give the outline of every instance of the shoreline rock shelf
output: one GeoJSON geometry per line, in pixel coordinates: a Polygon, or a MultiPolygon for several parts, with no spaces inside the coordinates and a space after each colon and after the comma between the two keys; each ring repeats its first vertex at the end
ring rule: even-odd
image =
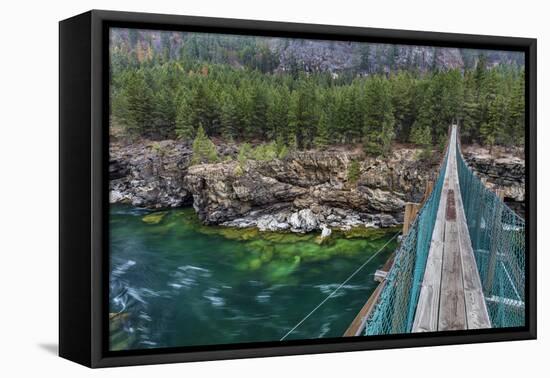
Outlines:
{"type": "MultiPolygon", "coordinates": [[[[134,206],[155,209],[193,205],[200,221],[207,225],[218,225],[242,228],[256,227],[261,231],[287,231],[302,233],[320,230],[323,238],[330,236],[331,229],[348,230],[358,227],[390,227],[402,224],[405,202],[418,202],[423,195],[425,182],[432,178],[434,163],[418,160],[419,150],[411,147],[396,146],[390,156],[383,158],[363,157],[360,153],[339,148],[333,148],[327,151],[303,151],[291,153],[284,158],[265,161],[248,160],[245,164],[236,162],[238,148],[234,145],[216,146],[224,163],[191,165],[192,149],[188,143],[170,140],[155,142],[142,140],[126,146],[112,141],[110,151],[110,203],[129,203],[134,206]],[[352,182],[347,178],[351,162],[359,162],[359,176],[352,182]]],[[[510,200],[522,201],[524,196],[524,162],[516,157],[493,158],[468,146],[466,154],[468,160],[481,176],[486,176],[489,184],[503,186],[510,200]]]]}

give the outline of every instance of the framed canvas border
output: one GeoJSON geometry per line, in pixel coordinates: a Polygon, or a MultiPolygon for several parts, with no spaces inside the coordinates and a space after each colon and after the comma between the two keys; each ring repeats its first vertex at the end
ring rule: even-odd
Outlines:
{"type": "Polygon", "coordinates": [[[91,367],[101,367],[304,354],[519,340],[536,339],[536,39],[335,26],[123,12],[93,10],[60,22],[60,96],[59,103],[60,125],[60,282],[59,286],[60,356],[91,367]],[[269,36],[432,46],[521,51],[525,53],[526,91],[526,210],[527,215],[526,298],[526,327],[338,338],[297,340],[190,347],[181,347],[109,352],[108,344],[109,236],[109,187],[108,182],[109,146],[109,30],[112,26],[160,30],[174,30],[264,36],[269,36]]]}

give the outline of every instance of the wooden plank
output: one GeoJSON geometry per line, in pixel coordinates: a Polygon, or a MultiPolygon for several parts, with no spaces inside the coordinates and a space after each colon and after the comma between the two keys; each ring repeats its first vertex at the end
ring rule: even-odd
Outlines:
{"type": "Polygon", "coordinates": [[[391,268],[393,264],[395,257],[396,252],[394,251],[393,251],[390,256],[380,270],[388,272],[391,268]]]}
{"type": "Polygon", "coordinates": [[[467,232],[463,231],[465,224],[462,224],[460,232],[459,244],[461,252],[463,275],[463,280],[465,296],[466,313],[468,329],[477,329],[490,328],[491,325],[485,301],[477,267],[467,232]]]}
{"type": "Polygon", "coordinates": [[[448,188],[443,188],[437,213],[429,252],[420,293],[412,329],[412,332],[428,332],[437,331],[439,308],[439,299],[441,279],[442,259],[443,252],[445,217],[445,206],[443,205],[447,200],[448,188]]]}
{"type": "Polygon", "coordinates": [[[458,241],[458,233],[456,221],[446,221],[445,228],[445,240],[443,252],[442,277],[441,285],[438,329],[439,331],[448,330],[460,330],[467,329],[463,281],[462,280],[462,265],[458,241]]]}
{"type": "Polygon", "coordinates": [[[462,260],[463,278],[463,282],[465,294],[466,318],[468,329],[479,329],[490,328],[491,324],[485,300],[477,266],[469,234],[461,194],[459,186],[456,198],[457,202],[457,222],[459,233],[459,244],[462,260]]]}
{"type": "Polygon", "coordinates": [[[438,330],[458,330],[467,328],[465,304],[464,291],[462,275],[462,263],[458,241],[458,230],[455,215],[456,210],[455,195],[458,184],[456,166],[456,127],[452,128],[449,152],[449,163],[446,174],[446,179],[448,186],[450,199],[447,211],[452,210],[453,214],[446,214],[445,229],[445,237],[444,242],[439,309],[438,330]]]}
{"type": "Polygon", "coordinates": [[[378,282],[382,282],[386,279],[388,272],[389,271],[379,270],[376,270],[374,274],[374,281],[378,282]]]}
{"type": "Polygon", "coordinates": [[[498,198],[502,201],[504,202],[504,195],[505,193],[503,189],[495,189],[495,193],[498,198]]]}
{"type": "Polygon", "coordinates": [[[436,331],[438,327],[439,301],[442,265],[443,241],[439,240],[433,240],[430,251],[430,256],[427,262],[425,273],[413,324],[412,332],[429,332],[436,331]]]}
{"type": "Polygon", "coordinates": [[[458,234],[457,244],[460,256],[462,275],[462,282],[464,294],[464,298],[466,325],[466,329],[473,329],[490,328],[491,326],[476,263],[473,251],[464,210],[456,165],[456,150],[452,152],[455,155],[453,168],[450,172],[450,179],[455,192],[456,212],[457,219],[456,223],[458,234]]]}
{"type": "MultiPolygon", "coordinates": [[[[444,242],[444,230],[445,223],[444,221],[445,217],[444,206],[440,204],[436,217],[436,221],[432,235],[432,242],[435,241],[444,242]]],[[[447,190],[442,192],[440,203],[446,203],[447,197],[447,190]]]]}
{"type": "Polygon", "coordinates": [[[382,291],[386,284],[385,280],[378,285],[358,314],[354,319],[346,331],[343,336],[346,337],[357,336],[361,335],[365,328],[366,322],[371,312],[374,308],[374,306],[378,301],[378,299],[382,291]]]}
{"type": "Polygon", "coordinates": [[[447,161],[446,173],[439,203],[433,232],[421,289],[413,323],[412,332],[428,332],[437,331],[438,326],[439,308],[442,266],[444,238],[445,228],[445,211],[449,187],[449,183],[447,177],[450,167],[450,158],[447,161]]]}
{"type": "MultiPolygon", "coordinates": [[[[445,214],[444,210],[445,206],[440,205],[438,211],[431,242],[429,252],[418,302],[412,332],[422,332],[437,331],[439,308],[439,299],[441,280],[444,233],[445,224],[444,220],[445,214]]],[[[446,202],[447,192],[446,190],[442,192],[441,202],[446,202]]]]}

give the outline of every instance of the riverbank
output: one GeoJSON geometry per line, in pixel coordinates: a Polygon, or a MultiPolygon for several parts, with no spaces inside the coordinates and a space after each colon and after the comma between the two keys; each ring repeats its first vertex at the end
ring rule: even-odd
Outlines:
{"type": "MultiPolygon", "coordinates": [[[[421,201],[426,181],[433,180],[439,158],[436,153],[430,160],[421,159],[421,150],[405,145],[395,145],[389,157],[365,157],[359,148],[353,146],[335,147],[322,151],[302,151],[289,153],[285,157],[268,160],[238,160],[238,145],[215,141],[220,163],[191,165],[192,149],[188,143],[174,140],[155,141],[139,140],[129,144],[115,141],[110,144],[110,203],[124,203],[146,208],[173,208],[192,205],[203,224],[246,228],[255,227],[263,231],[287,231],[306,233],[315,230],[326,233],[330,230],[347,230],[357,227],[389,227],[402,224],[404,203],[421,201]]],[[[492,155],[479,146],[466,146],[465,152],[466,159],[479,174],[487,179],[488,186],[497,186],[505,189],[505,200],[521,214],[524,200],[524,162],[517,151],[509,152],[497,149],[499,155],[492,155]]]]}

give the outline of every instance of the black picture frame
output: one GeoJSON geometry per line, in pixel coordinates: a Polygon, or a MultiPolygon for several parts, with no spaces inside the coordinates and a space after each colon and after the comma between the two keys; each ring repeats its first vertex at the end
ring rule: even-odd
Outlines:
{"type": "Polygon", "coordinates": [[[102,367],[287,355],[489,342],[536,339],[536,62],[536,39],[335,26],[198,17],[93,10],[59,22],[59,186],[59,352],[60,356],[90,367],[102,367]],[[255,343],[114,352],[109,352],[107,347],[108,295],[108,130],[108,28],[113,26],[173,30],[197,31],[358,41],[524,51],[525,55],[526,93],[526,182],[527,236],[526,327],[397,335],[255,343]]]}

